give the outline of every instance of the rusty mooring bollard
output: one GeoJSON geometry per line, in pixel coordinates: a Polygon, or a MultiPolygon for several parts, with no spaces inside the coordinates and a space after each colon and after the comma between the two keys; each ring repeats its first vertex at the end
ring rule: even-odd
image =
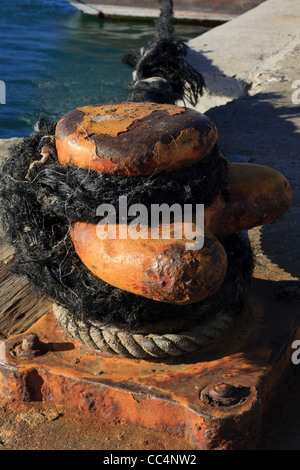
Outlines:
{"type": "MultiPolygon", "coordinates": [[[[281,353],[286,344],[274,349],[280,337],[282,316],[271,307],[258,312],[243,303],[248,293],[253,270],[252,249],[246,231],[253,227],[274,222],[286,212],[291,203],[291,188],[284,176],[272,169],[260,165],[228,163],[218,146],[216,128],[208,119],[196,111],[174,106],[127,102],[119,104],[79,108],[63,116],[50,136],[48,129],[44,136],[54,146],[41,168],[36,162],[39,151],[36,135],[26,141],[29,146],[14,158],[28,166],[24,169],[12,159],[4,167],[10,176],[3,181],[8,195],[14,194],[14,204],[19,203],[22,217],[18,249],[22,268],[30,266],[33,283],[53,299],[53,310],[36,324],[36,331],[10,339],[0,349],[0,392],[1,400],[40,400],[59,403],[73,412],[97,413],[158,430],[184,430],[194,448],[244,448],[256,442],[258,425],[261,417],[260,394],[275,388],[278,375],[272,371],[273,363],[280,372],[287,364],[274,364],[288,356],[281,353]],[[130,203],[143,203],[148,210],[154,204],[204,204],[204,247],[188,251],[182,238],[98,238],[97,233],[98,215],[96,210],[100,202],[113,203],[124,194],[130,196],[130,203]],[[277,314],[273,331],[268,327],[277,314]],[[26,185],[15,184],[26,178],[26,185]],[[48,338],[46,345],[39,338],[48,338]]],[[[8,232],[15,229],[15,211],[3,203],[8,232]]]]}

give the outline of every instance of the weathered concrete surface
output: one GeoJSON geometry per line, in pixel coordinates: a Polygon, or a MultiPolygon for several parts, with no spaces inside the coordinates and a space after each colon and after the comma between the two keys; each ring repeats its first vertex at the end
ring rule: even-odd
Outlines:
{"type": "MultiPolygon", "coordinates": [[[[265,255],[269,258],[268,266],[261,275],[271,279],[300,279],[300,247],[299,243],[300,229],[300,202],[299,179],[300,141],[300,105],[292,105],[291,98],[292,90],[291,85],[298,77],[299,54],[292,52],[278,64],[278,72],[285,73],[286,80],[282,81],[256,84],[257,93],[231,102],[226,105],[208,110],[207,114],[216,123],[219,133],[219,141],[226,154],[232,153],[247,156],[251,162],[266,165],[278,170],[289,180],[293,191],[293,201],[292,206],[286,215],[276,223],[262,228],[260,240],[261,249],[258,254],[261,266],[265,255]]],[[[252,234],[258,233],[258,229],[253,229],[252,234]]]]}
{"type": "Polygon", "coordinates": [[[232,99],[256,92],[256,84],[263,84],[267,85],[274,82],[287,80],[286,74],[282,67],[278,68],[278,64],[294,51],[298,50],[300,42],[300,2],[296,0],[268,0],[245,14],[194,39],[189,42],[190,50],[187,58],[204,76],[208,90],[212,95],[206,94],[199,107],[202,112],[213,106],[223,104],[232,99]]]}
{"type": "MultiPolygon", "coordinates": [[[[242,156],[242,160],[269,166],[278,170],[289,180],[293,191],[293,203],[287,214],[273,225],[256,228],[250,231],[250,236],[256,257],[255,277],[274,283],[274,293],[278,285],[299,280],[300,274],[300,94],[294,96],[299,102],[293,103],[292,96],[297,90],[292,87],[295,81],[300,79],[299,61],[300,57],[300,2],[296,0],[268,0],[267,2],[240,17],[193,40],[188,44],[195,50],[190,52],[189,59],[204,75],[209,91],[198,106],[199,110],[206,113],[217,125],[220,145],[227,156],[233,154],[242,156]]],[[[283,387],[268,415],[266,430],[260,447],[264,449],[300,449],[300,367],[292,364],[289,379],[283,387]]]]}
{"type": "Polygon", "coordinates": [[[220,85],[220,92],[226,98],[227,104],[218,106],[218,98],[212,96],[198,105],[199,110],[203,106],[212,105],[204,111],[216,123],[219,133],[219,141],[225,153],[242,155],[252,162],[269,166],[278,170],[286,176],[290,182],[293,190],[293,204],[288,213],[278,223],[251,231],[258,250],[257,259],[261,268],[261,275],[270,279],[299,279],[300,275],[300,223],[299,161],[300,157],[300,104],[292,103],[292,95],[296,90],[292,87],[294,82],[300,79],[299,65],[300,49],[300,2],[296,0],[269,0],[258,7],[228,24],[219,27],[191,41],[189,45],[197,50],[202,50],[198,60],[193,62],[199,69],[204,63],[204,76],[208,83],[214,86],[220,85]],[[223,82],[217,82],[218,77],[244,87],[242,96],[238,98],[229,97],[227,88],[222,87],[223,82]],[[268,259],[268,265],[264,269],[264,264],[268,259]],[[260,230],[261,236],[257,237],[260,230]]]}

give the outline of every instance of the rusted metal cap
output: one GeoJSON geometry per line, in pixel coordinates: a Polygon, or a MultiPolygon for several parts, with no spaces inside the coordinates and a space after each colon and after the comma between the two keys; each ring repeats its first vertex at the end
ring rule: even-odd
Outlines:
{"type": "Polygon", "coordinates": [[[78,108],[67,113],[59,121],[56,128],[56,146],[59,162],[64,166],[70,164],[83,168],[89,168],[111,174],[125,176],[139,176],[172,171],[191,166],[205,158],[212,150],[217,140],[217,130],[214,124],[204,115],[194,110],[178,106],[152,103],[136,103],[126,102],[117,104],[88,106],[78,108]]]}
{"type": "Polygon", "coordinates": [[[201,392],[200,397],[203,402],[208,405],[216,407],[228,407],[233,406],[239,403],[243,402],[250,393],[250,387],[244,387],[240,385],[236,386],[225,383],[221,383],[213,386],[209,386],[204,388],[201,392]]]}

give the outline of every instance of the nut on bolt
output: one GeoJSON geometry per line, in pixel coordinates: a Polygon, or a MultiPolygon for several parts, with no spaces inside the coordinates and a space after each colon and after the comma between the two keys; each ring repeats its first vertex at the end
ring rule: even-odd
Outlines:
{"type": "Polygon", "coordinates": [[[200,397],[203,402],[208,405],[218,407],[226,407],[235,405],[245,400],[245,399],[250,393],[250,387],[236,386],[225,383],[205,387],[201,392],[200,397]]]}
{"type": "Polygon", "coordinates": [[[38,356],[45,353],[48,350],[45,344],[40,342],[37,334],[33,332],[24,335],[21,342],[19,342],[12,347],[10,353],[13,357],[24,358],[30,358],[38,356]]]}

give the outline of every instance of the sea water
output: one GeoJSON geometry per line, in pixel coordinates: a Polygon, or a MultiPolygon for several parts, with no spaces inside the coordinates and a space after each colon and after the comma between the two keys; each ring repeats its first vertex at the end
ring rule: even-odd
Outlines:
{"type": "MultiPolygon", "coordinates": [[[[127,52],[147,46],[152,39],[155,31],[155,21],[106,20],[82,13],[69,4],[66,0],[0,0],[0,138],[21,137],[29,134],[40,117],[44,116],[56,121],[66,112],[76,107],[93,104],[114,103],[127,99],[125,87],[132,77],[132,70],[121,62],[127,52]]],[[[198,25],[184,25],[175,26],[175,37],[185,41],[202,33],[205,29],[198,25]]]]}

